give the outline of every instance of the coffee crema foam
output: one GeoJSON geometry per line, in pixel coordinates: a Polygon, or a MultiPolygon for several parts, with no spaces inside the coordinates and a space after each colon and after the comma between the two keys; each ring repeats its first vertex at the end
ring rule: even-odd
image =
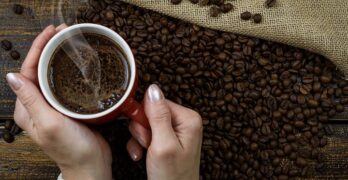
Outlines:
{"type": "Polygon", "coordinates": [[[48,74],[48,78],[52,92],[57,100],[66,108],[74,112],[85,114],[91,114],[101,112],[115,105],[123,96],[129,84],[130,71],[128,63],[124,54],[120,47],[106,36],[99,35],[91,33],[84,33],[73,36],[62,43],[56,50],[50,61],[48,74]]]}

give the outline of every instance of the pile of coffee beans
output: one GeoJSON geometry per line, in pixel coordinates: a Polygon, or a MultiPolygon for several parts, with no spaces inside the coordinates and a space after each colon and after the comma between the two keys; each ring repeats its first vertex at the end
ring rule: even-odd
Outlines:
{"type": "MultiPolygon", "coordinates": [[[[204,126],[204,136],[201,163],[201,178],[209,179],[284,179],[307,176],[312,171],[323,167],[319,149],[327,144],[327,137],[332,131],[331,127],[325,124],[332,117],[344,110],[344,105],[348,103],[348,99],[341,96],[348,95],[347,82],[333,64],[321,56],[310,52],[281,44],[235,34],[208,29],[204,28],[154,12],[117,1],[90,1],[92,7],[80,10],[77,15],[79,23],[89,22],[101,24],[110,28],[119,33],[128,43],[132,49],[138,65],[140,78],[140,87],[138,93],[138,100],[142,99],[144,92],[149,85],[153,83],[159,84],[167,98],[185,106],[195,109],[202,115],[204,126]],[[315,162],[315,167],[310,163],[315,162]]],[[[125,175],[137,172],[130,169],[125,175]]]]}

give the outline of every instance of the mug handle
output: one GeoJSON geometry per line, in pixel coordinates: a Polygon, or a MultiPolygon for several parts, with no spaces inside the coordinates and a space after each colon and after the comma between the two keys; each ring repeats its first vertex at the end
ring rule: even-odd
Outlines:
{"type": "Polygon", "coordinates": [[[150,130],[151,128],[148,120],[144,111],[144,109],[142,105],[132,98],[129,101],[129,105],[124,109],[124,113],[130,118],[136,121],[141,124],[145,128],[150,130]]]}

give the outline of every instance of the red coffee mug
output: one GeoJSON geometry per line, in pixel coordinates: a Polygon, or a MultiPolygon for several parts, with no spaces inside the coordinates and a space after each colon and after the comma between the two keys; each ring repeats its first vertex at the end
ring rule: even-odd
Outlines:
{"type": "Polygon", "coordinates": [[[67,116],[85,123],[100,124],[111,121],[122,114],[124,114],[143,125],[145,127],[149,129],[150,126],[143,109],[143,106],[134,100],[135,92],[137,88],[137,73],[136,64],[134,57],[130,48],[124,39],[114,31],[106,27],[99,25],[85,23],[87,24],[79,24],[68,27],[55,35],[48,43],[45,47],[41,55],[38,67],[38,77],[41,90],[44,96],[51,106],[61,113],[67,116]],[[64,107],[54,96],[49,86],[48,77],[49,62],[55,51],[59,46],[64,41],[77,34],[81,34],[82,33],[92,33],[106,36],[115,42],[124,52],[130,68],[130,81],[125,93],[121,99],[112,107],[104,111],[93,114],[80,114],[72,111],[64,107]]]}

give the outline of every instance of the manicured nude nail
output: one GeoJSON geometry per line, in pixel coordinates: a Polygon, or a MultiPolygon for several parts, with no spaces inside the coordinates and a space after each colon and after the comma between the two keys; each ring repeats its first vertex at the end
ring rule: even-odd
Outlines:
{"type": "Polygon", "coordinates": [[[148,96],[151,102],[156,102],[161,100],[164,99],[164,96],[161,90],[157,85],[154,84],[150,86],[148,90],[148,96]]]}
{"type": "Polygon", "coordinates": [[[24,84],[22,80],[18,78],[16,74],[12,73],[8,73],[6,76],[7,81],[11,88],[15,91],[19,90],[23,85],[24,84]]]}

